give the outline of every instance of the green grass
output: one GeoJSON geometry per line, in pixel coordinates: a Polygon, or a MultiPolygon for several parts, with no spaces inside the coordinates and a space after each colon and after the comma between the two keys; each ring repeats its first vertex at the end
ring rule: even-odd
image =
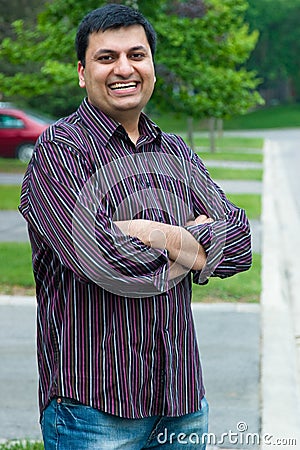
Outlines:
{"type": "Polygon", "coordinates": [[[225,151],[220,151],[212,153],[205,149],[197,150],[197,153],[203,161],[210,160],[233,161],[244,162],[248,162],[263,163],[263,154],[261,153],[239,152],[235,151],[231,152],[225,151]]]}
{"type": "MultiPolygon", "coordinates": [[[[261,150],[263,145],[264,140],[261,138],[250,137],[228,136],[224,136],[220,138],[216,138],[216,145],[217,151],[222,150],[226,150],[232,153],[236,152],[246,153],[250,149],[257,150],[261,150]]],[[[209,149],[210,141],[208,137],[204,136],[195,136],[195,147],[200,146],[209,149]]]]}
{"type": "Polygon", "coordinates": [[[210,174],[213,179],[220,180],[245,180],[262,181],[263,173],[263,169],[237,169],[231,168],[213,167],[208,168],[210,174]]]}
{"type": "MultiPolygon", "coordinates": [[[[226,279],[211,278],[208,285],[202,286],[193,285],[193,301],[211,302],[224,301],[258,302],[261,290],[261,279],[260,275],[261,269],[261,255],[253,254],[253,267],[248,271],[226,279]]],[[[34,295],[34,284],[31,265],[31,253],[29,244],[9,243],[0,243],[0,293],[11,294],[18,292],[34,295]]]]}
{"type": "MultiPolygon", "coordinates": [[[[244,115],[234,117],[224,121],[224,130],[237,130],[258,129],[281,128],[300,127],[300,103],[295,104],[289,104],[257,109],[256,111],[250,112],[244,115]]],[[[187,116],[182,114],[170,113],[162,115],[153,114],[152,118],[164,131],[181,133],[187,131],[187,116]]],[[[194,132],[203,132],[208,130],[208,122],[205,120],[200,121],[194,120],[194,132]]]]}
{"type": "Polygon", "coordinates": [[[5,444],[0,444],[0,450],[44,450],[44,446],[43,443],[39,442],[16,442],[12,441],[5,444]]]}
{"type": "Polygon", "coordinates": [[[0,210],[17,210],[18,206],[20,202],[20,197],[21,187],[18,185],[0,185],[0,210]]]}
{"type": "Polygon", "coordinates": [[[9,173],[24,173],[26,169],[27,165],[27,163],[23,163],[17,159],[9,158],[0,158],[0,172],[9,173]]]}
{"type": "Polygon", "coordinates": [[[300,103],[296,103],[298,104],[282,105],[259,109],[242,116],[235,117],[224,122],[224,126],[225,130],[252,129],[284,128],[296,127],[300,127],[300,103]]]}
{"type": "Polygon", "coordinates": [[[32,294],[34,291],[34,281],[32,272],[31,253],[31,249],[29,243],[8,243],[0,242],[0,293],[11,294],[19,290],[32,294]]]}
{"type": "Polygon", "coordinates": [[[261,195],[259,194],[228,194],[227,196],[230,201],[236,205],[244,209],[246,209],[245,210],[249,219],[253,219],[260,220],[262,206],[261,199],[261,195]]]}
{"type": "Polygon", "coordinates": [[[254,303],[259,302],[261,291],[261,256],[257,254],[253,254],[253,263],[251,269],[247,271],[225,279],[221,279],[212,277],[207,285],[200,286],[198,285],[193,285],[193,302],[204,302],[208,303],[213,302],[239,302],[254,303]]]}

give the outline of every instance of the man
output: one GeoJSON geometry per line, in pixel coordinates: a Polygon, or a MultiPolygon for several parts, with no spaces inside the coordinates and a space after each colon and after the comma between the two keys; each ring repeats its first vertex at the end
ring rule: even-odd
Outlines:
{"type": "Polygon", "coordinates": [[[39,139],[23,182],[20,210],[27,221],[32,248],[37,297],[39,392],[42,431],[46,450],[181,448],[205,448],[208,408],[204,393],[199,355],[191,310],[191,274],[195,283],[206,283],[209,275],[226,277],[249,268],[251,261],[250,232],[245,213],[227,200],[223,192],[211,179],[202,162],[179,137],[164,133],[141,112],[152,95],[155,83],[154,57],[156,40],[153,28],[141,14],[131,8],[114,4],[92,11],[81,22],[76,37],[79,83],[87,92],[87,97],[74,114],[55,123],[39,139]]]}

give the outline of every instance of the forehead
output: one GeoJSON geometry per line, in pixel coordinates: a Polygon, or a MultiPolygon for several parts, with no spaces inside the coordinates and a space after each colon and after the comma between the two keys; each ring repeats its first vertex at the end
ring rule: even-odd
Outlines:
{"type": "Polygon", "coordinates": [[[87,52],[92,52],[102,50],[102,49],[115,51],[117,52],[127,50],[139,46],[143,46],[147,49],[151,49],[150,48],[147,37],[143,26],[139,25],[132,25],[132,26],[116,28],[117,29],[109,29],[104,31],[94,32],[89,35],[89,40],[87,50],[87,52]]]}

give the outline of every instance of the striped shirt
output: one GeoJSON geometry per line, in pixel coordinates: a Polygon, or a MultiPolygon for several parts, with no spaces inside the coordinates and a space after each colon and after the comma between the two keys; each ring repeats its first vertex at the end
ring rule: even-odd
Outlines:
{"type": "Polygon", "coordinates": [[[40,136],[23,181],[20,210],[27,222],[31,244],[37,299],[37,338],[40,411],[44,409],[54,396],[69,397],[105,412],[128,418],[141,418],[156,415],[180,416],[200,409],[204,391],[199,354],[191,310],[191,282],[205,284],[210,276],[227,277],[248,269],[251,264],[251,241],[249,225],[244,211],[232,204],[213,181],[200,158],[190,150],[179,136],[164,133],[142,113],[139,124],[140,138],[134,146],[123,127],[94,107],[85,99],[76,112],[52,125],[40,136]],[[190,271],[171,282],[168,276],[169,262],[167,251],[147,247],[139,239],[124,235],[114,221],[140,218],[182,226],[190,219],[204,213],[214,219],[213,223],[189,226],[187,228],[207,252],[207,263],[203,271],[190,271]]]}

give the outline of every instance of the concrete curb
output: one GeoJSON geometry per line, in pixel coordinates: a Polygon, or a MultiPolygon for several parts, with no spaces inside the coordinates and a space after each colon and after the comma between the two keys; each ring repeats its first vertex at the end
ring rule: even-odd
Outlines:
{"type": "Polygon", "coordinates": [[[0,295],[0,306],[4,305],[23,306],[36,306],[36,298],[33,296],[24,296],[16,295],[18,296],[12,295],[0,295]]]}
{"type": "MultiPolygon", "coordinates": [[[[264,229],[262,252],[262,272],[263,286],[261,299],[262,325],[261,379],[262,401],[262,433],[263,441],[260,449],[267,450],[278,438],[278,442],[285,442],[284,449],[293,449],[300,445],[299,379],[298,375],[299,371],[294,333],[293,316],[290,300],[289,281],[287,277],[287,268],[284,263],[284,256],[286,251],[283,231],[284,227],[281,218],[285,219],[289,216],[292,205],[288,205],[287,199],[292,199],[288,192],[287,182],[282,175],[282,167],[280,168],[278,159],[279,149],[278,143],[266,140],[264,150],[265,156],[263,208],[262,224],[264,229]],[[297,439],[296,445],[292,439],[297,439]]],[[[295,248],[294,252],[299,259],[299,254],[295,248]]]]}

